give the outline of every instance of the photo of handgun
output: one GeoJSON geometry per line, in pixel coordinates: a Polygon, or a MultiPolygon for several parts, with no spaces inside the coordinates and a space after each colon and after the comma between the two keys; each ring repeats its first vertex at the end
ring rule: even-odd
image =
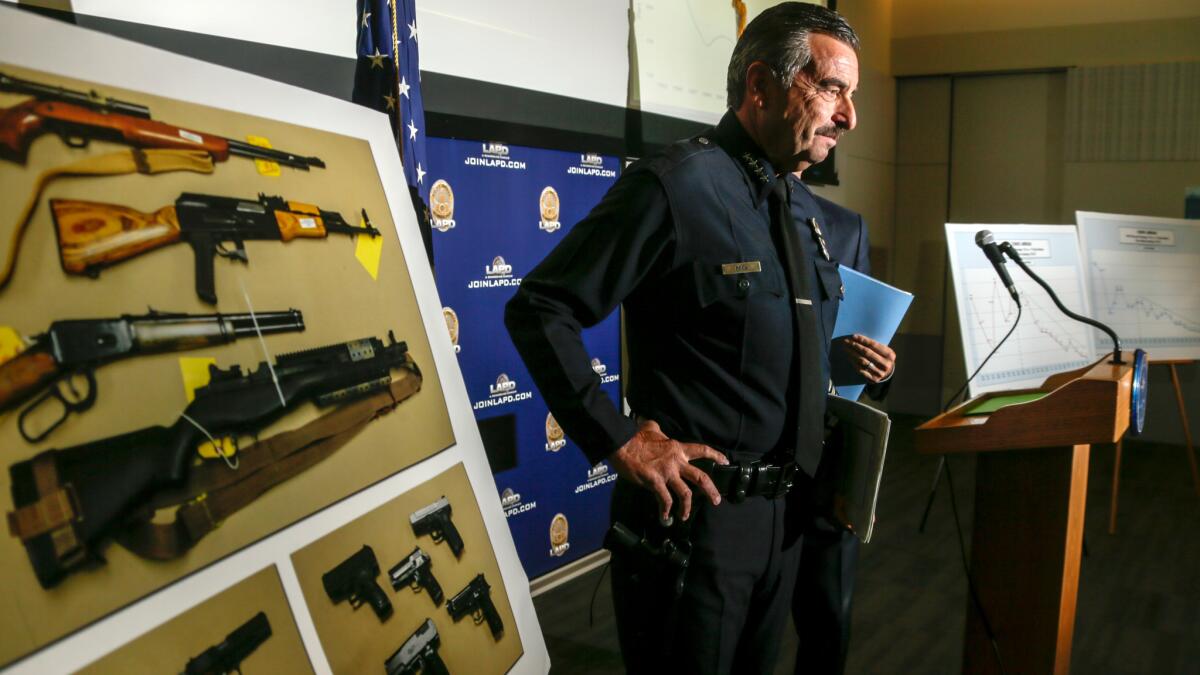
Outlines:
{"type": "Polygon", "coordinates": [[[195,390],[193,400],[170,426],[153,426],[67,448],[48,450],[10,467],[11,489],[15,510],[8,514],[9,533],[22,540],[41,586],[55,587],[69,572],[105,561],[99,552],[105,539],[120,535],[153,515],[144,508],[161,492],[183,487],[193,468],[197,445],[206,439],[255,434],[301,404],[310,401],[319,406],[339,405],[391,387],[393,369],[419,373],[407,352],[407,345],[389,333],[390,343],[372,337],[278,356],[273,367],[262,361],[254,371],[244,374],[239,365],[224,370],[210,365],[210,383],[195,390]]]}
{"type": "Polygon", "coordinates": [[[444,597],[442,589],[431,570],[432,562],[428,555],[418,547],[403,560],[389,570],[389,574],[393,589],[398,591],[405,586],[409,586],[414,592],[418,592],[423,588],[427,591],[435,606],[440,605],[444,597]]]}
{"type": "Polygon", "coordinates": [[[410,522],[416,536],[430,535],[435,543],[446,542],[455,556],[460,558],[464,547],[464,543],[451,518],[452,512],[451,507],[447,499],[443,496],[431,504],[420,509],[410,515],[410,522]]]}
{"type": "Polygon", "coordinates": [[[361,549],[322,576],[323,585],[331,601],[335,604],[348,600],[354,610],[365,602],[370,604],[381,623],[391,616],[393,607],[383,590],[379,587],[375,580],[380,571],[374,551],[365,544],[361,549]]]}
{"type": "Polygon", "coordinates": [[[98,367],[124,358],[153,353],[187,350],[232,342],[243,337],[305,330],[302,313],[296,309],[250,314],[219,314],[197,315],[151,311],[147,315],[125,315],[115,318],[62,320],[53,322],[45,332],[34,336],[30,347],[10,360],[0,364],[0,412],[20,405],[42,389],[46,391],[25,408],[18,417],[18,430],[28,443],[40,442],[64,422],[71,413],[82,413],[94,405],[97,393],[94,371],[98,367]],[[29,415],[45,405],[57,403],[62,412],[34,430],[29,429],[29,415]],[[86,388],[81,391],[77,388],[75,380],[81,377],[86,388]]]}
{"type": "Polygon", "coordinates": [[[121,205],[51,198],[50,205],[55,224],[62,268],[67,274],[98,276],[101,269],[149,251],[183,241],[192,247],[195,263],[195,289],[201,300],[216,305],[214,260],[217,256],[249,263],[243,242],[248,240],[289,241],[299,238],[323,239],[332,234],[380,236],[380,232],[370,224],[365,208],[362,212],[364,227],[352,226],[339,214],[310,205],[260,193],[256,201],[191,193],[183,193],[173,205],[163,207],[152,213],[144,213],[121,205]],[[234,245],[232,250],[225,248],[226,243],[234,245]]]}
{"type": "Polygon", "coordinates": [[[428,617],[424,622],[385,663],[386,675],[448,675],[448,671],[438,652],[440,645],[440,638],[435,624],[428,617]]]}
{"type": "Polygon", "coordinates": [[[466,587],[450,599],[447,603],[447,609],[452,619],[457,622],[469,613],[477,625],[486,620],[494,638],[498,639],[503,632],[504,627],[500,617],[490,597],[490,586],[486,581],[483,574],[478,574],[466,587]]]}
{"type": "Polygon", "coordinates": [[[92,139],[123,143],[134,147],[194,150],[205,151],[217,162],[224,161],[231,155],[267,160],[306,171],[311,167],[325,168],[321,158],[303,156],[176,126],[153,120],[148,107],[103,96],[94,91],[83,92],[21,79],[0,73],[0,92],[30,95],[34,98],[7,109],[0,109],[0,156],[24,164],[31,140],[48,131],[58,135],[68,147],[85,148],[92,139]]]}
{"type": "Polygon", "coordinates": [[[271,626],[264,612],[260,612],[233,631],[220,643],[208,648],[198,655],[188,660],[183,675],[224,675],[235,672],[241,675],[240,663],[272,635],[271,626]]]}

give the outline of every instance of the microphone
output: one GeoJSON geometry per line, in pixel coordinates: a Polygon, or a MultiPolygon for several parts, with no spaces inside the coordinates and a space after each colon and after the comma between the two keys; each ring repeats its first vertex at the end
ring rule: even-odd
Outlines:
{"type": "Polygon", "coordinates": [[[983,251],[985,255],[989,260],[1015,302],[1020,306],[1020,300],[1014,284],[1007,270],[1003,255],[995,241],[992,233],[988,230],[980,230],[975,237],[975,242],[983,251]]]}
{"type": "MultiPolygon", "coordinates": [[[[1024,262],[1016,248],[1006,241],[1000,244],[998,248],[1019,266],[1032,279],[1044,288],[1061,312],[1075,320],[1097,328],[1105,333],[1113,341],[1113,364],[1123,364],[1120,339],[1113,329],[1097,320],[1077,314],[1066,307],[1048,283],[1038,275],[1024,262]]],[[[991,232],[981,231],[977,236],[977,243],[979,236],[986,233],[989,240],[991,239],[991,232]]],[[[992,247],[998,247],[993,242],[992,247]]]]}

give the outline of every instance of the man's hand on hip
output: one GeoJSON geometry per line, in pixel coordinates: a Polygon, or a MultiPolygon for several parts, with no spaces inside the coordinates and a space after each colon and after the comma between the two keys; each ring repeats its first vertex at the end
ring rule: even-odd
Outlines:
{"type": "Polygon", "coordinates": [[[692,503],[692,491],[688,483],[697,487],[706,494],[713,505],[718,505],[721,500],[719,493],[708,475],[688,462],[694,459],[709,458],[720,464],[729,464],[724,455],[707,445],[679,442],[668,438],[654,420],[640,423],[638,432],[623,446],[611,455],[609,459],[620,476],[655,494],[660,508],[659,519],[668,521],[673,503],[678,500],[677,510],[683,520],[690,518],[692,503]]]}

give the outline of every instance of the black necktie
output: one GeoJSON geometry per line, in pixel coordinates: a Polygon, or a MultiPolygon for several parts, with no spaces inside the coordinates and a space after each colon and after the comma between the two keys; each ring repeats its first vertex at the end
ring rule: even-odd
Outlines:
{"type": "Polygon", "coordinates": [[[776,178],[769,198],[772,236],[786,271],[793,304],[795,343],[789,403],[798,407],[789,412],[788,420],[795,420],[795,461],[810,477],[815,475],[822,453],[826,388],[822,381],[820,361],[822,347],[816,317],[815,295],[810,280],[809,270],[812,264],[798,238],[799,234],[792,218],[785,177],[776,178]]]}

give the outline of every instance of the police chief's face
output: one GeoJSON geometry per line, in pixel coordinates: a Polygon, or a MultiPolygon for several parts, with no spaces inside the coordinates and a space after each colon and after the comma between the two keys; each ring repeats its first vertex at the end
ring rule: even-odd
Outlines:
{"type": "Polygon", "coordinates": [[[856,115],[852,97],[858,85],[859,71],[857,55],[851,46],[825,34],[810,34],[811,64],[799,73],[784,97],[774,97],[780,103],[775,112],[769,143],[776,147],[767,150],[778,170],[789,171],[806,168],[825,159],[842,133],[856,127],[856,115]]]}

